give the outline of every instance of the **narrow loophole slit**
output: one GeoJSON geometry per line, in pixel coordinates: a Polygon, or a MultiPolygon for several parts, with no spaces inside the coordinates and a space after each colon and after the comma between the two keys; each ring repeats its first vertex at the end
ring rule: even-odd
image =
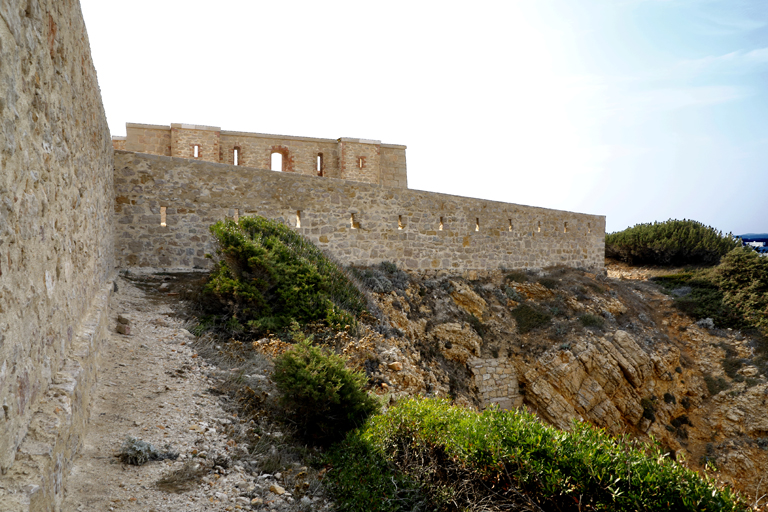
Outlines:
{"type": "Polygon", "coordinates": [[[301,228],[301,211],[296,211],[296,228],[301,228]]]}
{"type": "Polygon", "coordinates": [[[160,223],[161,227],[166,227],[167,223],[166,224],[167,219],[166,208],[165,206],[161,206],[160,209],[160,223]]]}
{"type": "Polygon", "coordinates": [[[235,222],[239,222],[239,209],[234,209],[234,220],[235,222]]]}
{"type": "Polygon", "coordinates": [[[351,214],[350,215],[350,221],[351,229],[357,229],[357,224],[355,220],[355,214],[353,213],[351,214]]]}
{"type": "Polygon", "coordinates": [[[233,151],[233,165],[238,166],[239,164],[239,156],[240,151],[239,148],[235,147],[233,151]]]}
{"type": "Polygon", "coordinates": [[[475,229],[476,232],[481,230],[480,229],[479,218],[476,218],[476,222],[475,229]]]}
{"type": "Polygon", "coordinates": [[[398,215],[398,229],[400,230],[404,229],[404,226],[402,222],[402,215],[398,215]]]}
{"type": "Polygon", "coordinates": [[[539,220],[538,223],[537,232],[541,232],[541,223],[539,220]]]}
{"type": "Polygon", "coordinates": [[[509,224],[508,227],[508,231],[511,232],[513,231],[513,227],[511,219],[508,219],[509,224]]]}
{"type": "Polygon", "coordinates": [[[200,145],[196,144],[194,145],[193,146],[193,157],[195,158],[199,158],[200,154],[200,145]]]}
{"type": "Polygon", "coordinates": [[[564,228],[563,232],[566,233],[568,232],[568,223],[566,222],[564,222],[564,228]]]}
{"type": "Polygon", "coordinates": [[[444,224],[443,217],[440,217],[439,228],[439,229],[441,232],[444,228],[444,224]]]}

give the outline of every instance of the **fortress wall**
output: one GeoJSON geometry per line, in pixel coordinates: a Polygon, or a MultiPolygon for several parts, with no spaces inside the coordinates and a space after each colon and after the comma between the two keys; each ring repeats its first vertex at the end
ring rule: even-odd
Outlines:
{"type": "Polygon", "coordinates": [[[395,189],[355,182],[118,151],[115,155],[115,177],[116,257],[118,266],[186,267],[211,265],[204,255],[214,250],[208,228],[215,221],[238,215],[261,215],[296,226],[298,211],[301,225],[297,229],[329,254],[346,263],[368,265],[390,260],[407,269],[455,269],[534,268],[560,264],[576,267],[603,269],[605,217],[404,189],[395,189]],[[166,226],[161,226],[161,207],[166,208],[166,226]]]}
{"type": "Polygon", "coordinates": [[[380,185],[393,188],[407,188],[407,176],[405,150],[406,146],[401,146],[382,144],[380,147],[380,185]]]}
{"type": "Polygon", "coordinates": [[[407,188],[405,146],[382,144],[378,141],[351,138],[331,139],[227,131],[223,131],[218,127],[181,124],[172,124],[170,128],[166,126],[126,123],[126,137],[113,137],[113,149],[141,153],[194,159],[193,145],[199,145],[199,160],[234,165],[234,149],[238,149],[238,166],[270,170],[272,153],[283,153],[283,171],[317,177],[318,155],[322,153],[322,176],[340,179],[346,179],[397,188],[407,188]]]}
{"type": "Polygon", "coordinates": [[[340,160],[341,172],[341,178],[351,180],[362,182],[380,184],[380,141],[367,141],[360,139],[341,138],[340,142],[341,154],[340,160]]]}
{"type": "MultiPolygon", "coordinates": [[[[124,144],[124,148],[129,151],[133,151],[143,153],[171,156],[171,131],[167,126],[149,125],[142,124],[126,123],[126,135],[124,144]]],[[[120,150],[119,144],[118,144],[113,147],[120,150]]]]}
{"type": "Polygon", "coordinates": [[[271,156],[274,151],[285,152],[288,156],[288,161],[284,161],[284,167],[286,171],[312,176],[317,176],[317,156],[322,152],[324,175],[330,177],[340,177],[338,147],[338,141],[331,139],[318,139],[299,137],[283,137],[237,132],[222,132],[222,154],[221,163],[233,164],[233,149],[237,146],[240,150],[240,160],[239,165],[264,169],[271,169],[271,156]]]}
{"type": "Polygon", "coordinates": [[[0,202],[0,430],[0,511],[57,510],[63,491],[63,481],[81,441],[88,414],[90,389],[96,377],[98,347],[106,336],[107,308],[115,264],[113,248],[113,161],[111,141],[79,3],[50,0],[0,1],[0,202]]]}

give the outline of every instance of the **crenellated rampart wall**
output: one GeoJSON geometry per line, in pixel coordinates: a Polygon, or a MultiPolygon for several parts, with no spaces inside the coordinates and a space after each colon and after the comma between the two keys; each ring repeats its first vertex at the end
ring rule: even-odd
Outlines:
{"type": "Polygon", "coordinates": [[[387,260],[407,269],[440,269],[455,270],[509,268],[539,268],[559,264],[575,267],[603,269],[605,217],[406,189],[397,189],[365,183],[183,159],[121,151],[115,151],[115,189],[116,257],[118,266],[189,267],[208,267],[211,263],[204,254],[215,252],[208,227],[217,220],[248,215],[259,215],[278,220],[294,227],[325,251],[346,264],[368,265],[387,260]]]}

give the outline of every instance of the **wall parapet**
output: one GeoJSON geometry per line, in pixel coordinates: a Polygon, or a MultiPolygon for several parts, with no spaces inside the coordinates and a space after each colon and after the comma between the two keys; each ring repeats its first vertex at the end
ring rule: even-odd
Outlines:
{"type": "Polygon", "coordinates": [[[204,256],[215,251],[208,227],[220,219],[259,215],[286,223],[311,240],[327,253],[348,264],[369,265],[391,260],[403,268],[415,270],[444,269],[453,271],[525,268],[540,268],[557,264],[599,270],[603,269],[605,217],[406,189],[395,189],[379,185],[171,157],[115,151],[116,253],[119,266],[182,267],[208,267],[212,263],[204,256]]]}
{"type": "Polygon", "coordinates": [[[222,131],[220,127],[178,123],[167,126],[133,123],[126,123],[126,135],[124,139],[113,138],[113,149],[175,157],[192,158],[210,162],[265,169],[272,168],[272,155],[277,154],[281,155],[283,171],[315,176],[330,177],[377,184],[397,188],[407,188],[406,146],[393,144],[382,144],[381,141],[346,137],[331,139],[233,131],[222,131]]]}

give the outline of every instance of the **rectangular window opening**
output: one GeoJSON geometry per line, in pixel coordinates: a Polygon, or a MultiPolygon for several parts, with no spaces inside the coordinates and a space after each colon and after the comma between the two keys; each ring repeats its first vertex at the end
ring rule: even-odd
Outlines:
{"type": "Polygon", "coordinates": [[[196,144],[194,145],[193,146],[193,157],[195,158],[199,158],[200,156],[200,145],[196,144]]]}
{"type": "Polygon", "coordinates": [[[398,229],[400,230],[404,229],[404,226],[402,220],[402,215],[398,215],[398,229]]]}
{"type": "Polygon", "coordinates": [[[296,226],[297,228],[301,228],[301,211],[296,211],[296,226]]]}
{"type": "Polygon", "coordinates": [[[564,231],[562,232],[567,233],[568,231],[568,223],[566,222],[564,222],[564,231]]]}
{"type": "Polygon", "coordinates": [[[167,220],[166,207],[161,205],[160,210],[160,223],[161,227],[166,227],[167,225],[167,220]]]}
{"type": "Polygon", "coordinates": [[[240,149],[237,147],[235,147],[233,151],[233,165],[237,166],[238,164],[239,166],[239,157],[240,149]]]}
{"type": "Polygon", "coordinates": [[[479,218],[476,218],[475,232],[480,230],[479,218]]]}
{"type": "Polygon", "coordinates": [[[441,232],[444,228],[444,224],[443,217],[440,217],[439,228],[439,229],[441,232]]]}
{"type": "Polygon", "coordinates": [[[317,166],[316,170],[318,176],[324,176],[323,161],[323,155],[322,153],[318,153],[317,158],[317,166]]]}
{"type": "Polygon", "coordinates": [[[513,227],[511,219],[508,219],[509,224],[508,227],[508,231],[511,232],[513,231],[513,227]]]}
{"type": "Polygon", "coordinates": [[[350,215],[350,219],[351,229],[357,229],[357,224],[355,220],[355,214],[353,213],[351,214],[350,215]]]}

